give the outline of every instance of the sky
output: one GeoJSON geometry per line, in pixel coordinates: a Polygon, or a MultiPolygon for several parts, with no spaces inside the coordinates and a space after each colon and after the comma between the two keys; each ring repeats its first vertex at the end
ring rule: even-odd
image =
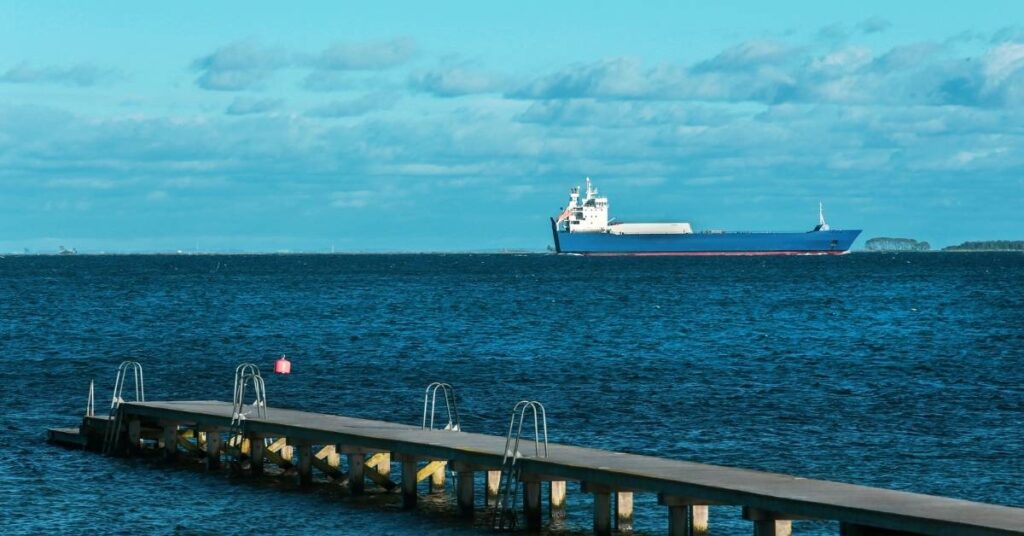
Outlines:
{"type": "Polygon", "coordinates": [[[934,247],[982,239],[1024,239],[1024,4],[1018,1],[704,2],[381,2],[347,5],[343,2],[16,2],[0,1],[0,252],[52,252],[63,246],[85,252],[224,251],[442,251],[545,250],[551,242],[548,219],[567,203],[568,189],[590,176],[619,220],[689,221],[697,228],[740,230],[810,230],[822,201],[832,228],[863,229],[862,239],[891,235],[929,241],[934,247]]]}

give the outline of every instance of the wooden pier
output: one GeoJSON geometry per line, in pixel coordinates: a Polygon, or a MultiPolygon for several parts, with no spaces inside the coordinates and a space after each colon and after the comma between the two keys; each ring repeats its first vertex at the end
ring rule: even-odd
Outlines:
{"type": "MultiPolygon", "coordinates": [[[[526,530],[542,529],[541,485],[548,485],[549,513],[557,517],[567,505],[565,481],[580,481],[582,490],[593,495],[593,530],[601,536],[632,525],[633,493],[655,493],[669,520],[671,535],[705,534],[715,521],[708,518],[708,505],[741,506],[755,536],[787,535],[791,530],[791,520],[838,520],[842,535],[1024,535],[1024,509],[770,473],[550,443],[546,456],[533,456],[533,441],[524,439],[520,463],[520,502],[526,530]]],[[[121,402],[118,431],[128,451],[137,451],[147,444],[172,458],[189,452],[206,458],[209,469],[220,467],[222,455],[235,452],[246,460],[246,472],[259,475],[267,462],[294,468],[300,483],[311,483],[314,470],[344,481],[354,495],[363,492],[366,483],[402,493],[404,507],[415,508],[419,481],[430,479],[434,486],[443,484],[446,466],[456,475],[457,504],[463,515],[481,515],[492,500],[475,497],[475,473],[486,473],[485,495],[496,494],[506,446],[506,437],[428,429],[403,424],[269,407],[264,418],[246,418],[243,434],[233,436],[233,403],[214,401],[121,402]],[[397,483],[391,477],[391,462],[401,464],[397,483]],[[342,471],[341,456],[347,456],[346,470],[342,471]]],[[[50,436],[54,442],[100,448],[110,419],[105,417],[86,417],[80,430],[53,429],[50,436]]]]}

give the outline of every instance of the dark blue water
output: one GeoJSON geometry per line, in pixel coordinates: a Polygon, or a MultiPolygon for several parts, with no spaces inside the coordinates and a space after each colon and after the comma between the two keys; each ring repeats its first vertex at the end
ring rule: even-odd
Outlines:
{"type": "MultiPolygon", "coordinates": [[[[304,493],[286,483],[233,481],[227,476],[140,460],[112,459],[44,444],[45,427],[76,425],[83,410],[89,379],[96,379],[100,408],[108,399],[116,364],[127,357],[144,361],[149,399],[230,399],[233,369],[240,360],[270,364],[282,352],[294,359],[292,376],[267,378],[270,404],[418,424],[423,389],[430,380],[447,380],[458,388],[466,430],[502,434],[511,404],[524,397],[546,403],[553,441],[1024,506],[1024,254],[855,254],[836,258],[591,258],[481,255],[0,257],[0,382],[4,433],[0,457],[0,533],[75,532],[238,533],[249,527],[274,533],[413,534],[424,532],[479,534],[480,528],[451,518],[444,495],[432,498],[419,513],[398,513],[394,498],[346,499],[325,485],[304,493]]],[[[663,532],[667,517],[651,496],[638,495],[636,528],[649,533],[663,532]]],[[[718,534],[749,533],[735,508],[712,508],[711,523],[718,534]]],[[[585,531],[590,525],[589,507],[571,485],[568,531],[585,531]]],[[[807,534],[835,530],[829,524],[797,524],[807,534]]]]}

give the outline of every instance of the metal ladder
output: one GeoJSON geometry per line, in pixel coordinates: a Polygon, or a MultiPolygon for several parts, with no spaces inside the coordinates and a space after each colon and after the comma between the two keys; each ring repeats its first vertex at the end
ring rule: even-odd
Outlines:
{"type": "Polygon", "coordinates": [[[260,373],[258,366],[252,363],[242,363],[237,366],[235,371],[232,419],[230,424],[226,451],[231,462],[236,464],[240,461],[244,439],[245,423],[247,417],[251,412],[245,412],[245,397],[250,383],[255,396],[252,406],[256,413],[257,418],[266,419],[267,415],[265,383],[260,373]]]}
{"type": "MultiPolygon", "coordinates": [[[[443,382],[433,382],[425,389],[423,405],[423,416],[421,430],[434,430],[437,395],[438,391],[441,391],[446,408],[448,419],[447,424],[440,430],[457,432],[461,430],[460,418],[454,390],[450,384],[443,382]]],[[[454,496],[457,492],[454,484],[458,476],[451,468],[451,464],[447,464],[447,475],[446,482],[452,482],[451,492],[454,496]]]]}
{"type": "Polygon", "coordinates": [[[516,461],[524,456],[519,450],[524,418],[528,410],[532,411],[534,424],[534,433],[533,438],[535,450],[534,458],[547,457],[548,439],[545,408],[540,402],[523,400],[515,405],[512,411],[507,437],[501,472],[498,497],[492,513],[492,529],[497,530],[513,530],[518,522],[516,507],[518,495],[521,467],[516,461]],[[541,437],[543,441],[543,451],[541,447],[541,437]]]}
{"type": "Polygon", "coordinates": [[[434,427],[437,393],[440,389],[442,393],[447,411],[448,421],[443,430],[454,431],[460,431],[460,420],[454,390],[450,384],[441,382],[433,382],[426,388],[423,403],[423,412],[422,429],[434,430],[434,427]],[[429,402],[429,423],[428,420],[428,400],[429,402]]]}
{"type": "Polygon", "coordinates": [[[129,371],[132,375],[134,380],[135,396],[135,402],[145,402],[143,369],[141,364],[136,361],[123,361],[118,367],[116,376],[111,405],[109,410],[107,426],[105,430],[103,454],[109,455],[115,452],[119,442],[120,436],[119,432],[123,422],[123,413],[120,408],[124,401],[123,392],[129,371]]]}

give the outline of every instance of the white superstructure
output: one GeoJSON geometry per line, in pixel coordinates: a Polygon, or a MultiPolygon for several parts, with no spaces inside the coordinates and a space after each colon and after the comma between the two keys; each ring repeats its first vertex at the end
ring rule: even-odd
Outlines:
{"type": "Polygon", "coordinates": [[[570,191],[569,203],[555,222],[558,228],[570,232],[598,232],[622,235],[639,234],[692,234],[691,224],[685,222],[669,223],[628,223],[610,222],[608,215],[609,210],[607,197],[599,196],[597,189],[593,187],[588,176],[586,180],[585,196],[581,199],[579,186],[573,187],[570,191]]]}

